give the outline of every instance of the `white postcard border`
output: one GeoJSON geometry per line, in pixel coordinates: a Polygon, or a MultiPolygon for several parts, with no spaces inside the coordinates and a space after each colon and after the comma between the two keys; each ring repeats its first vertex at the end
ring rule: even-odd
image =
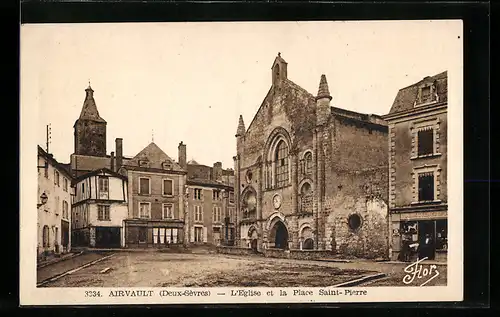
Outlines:
{"type": "MultiPolygon", "coordinates": [[[[423,287],[353,287],[349,290],[362,292],[366,291],[366,295],[318,296],[318,288],[297,287],[289,288],[134,288],[86,288],[36,288],[36,266],[37,212],[35,208],[37,187],[36,152],[37,137],[35,128],[39,115],[39,106],[23,103],[23,93],[41,90],[39,78],[28,73],[30,66],[23,58],[23,35],[27,29],[21,26],[21,52],[20,137],[20,266],[20,305],[88,305],[131,304],[203,304],[248,303],[337,303],[392,302],[461,301],[463,297],[463,95],[463,36],[459,38],[461,50],[449,58],[456,59],[456,67],[448,70],[448,194],[450,198],[448,205],[448,222],[449,238],[447,286],[423,287]],[[139,296],[109,297],[109,292],[117,290],[130,290],[153,291],[155,295],[146,297],[139,296]],[[262,296],[230,296],[231,292],[236,290],[260,291],[262,296]],[[177,292],[195,292],[191,295],[159,296],[162,290],[177,292]],[[312,296],[293,296],[294,289],[314,292],[312,296]],[[103,297],[86,297],[87,291],[99,291],[103,297]],[[195,293],[210,291],[209,297],[195,293]],[[286,291],[288,296],[279,296],[280,290],[286,291]],[[269,296],[268,291],[273,291],[275,296],[269,296]],[[216,295],[223,292],[227,295],[216,295]]],[[[462,20],[451,20],[450,27],[460,27],[460,34],[463,34],[462,20]]]]}

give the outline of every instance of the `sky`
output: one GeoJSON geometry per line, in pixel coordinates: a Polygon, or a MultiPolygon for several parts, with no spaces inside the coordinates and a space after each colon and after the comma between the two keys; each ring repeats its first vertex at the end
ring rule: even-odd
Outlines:
{"type": "Polygon", "coordinates": [[[153,141],[173,159],[177,160],[177,147],[180,141],[187,145],[187,157],[207,166],[220,160],[225,168],[232,168],[236,147],[235,135],[240,114],[248,127],[271,85],[271,66],[278,52],[288,63],[288,78],[316,96],[321,74],[327,75],[333,106],[359,112],[383,115],[388,113],[398,90],[447,69],[450,77],[461,63],[462,27],[461,21],[433,21],[300,22],[190,23],[53,24],[25,25],[21,26],[21,106],[35,109],[32,114],[38,116],[37,134],[38,144],[45,148],[47,123],[51,125],[50,151],[59,162],[68,163],[74,147],[73,126],[80,113],[90,80],[99,114],[107,121],[107,152],[115,151],[115,138],[123,138],[124,156],[134,156],[153,141]]]}

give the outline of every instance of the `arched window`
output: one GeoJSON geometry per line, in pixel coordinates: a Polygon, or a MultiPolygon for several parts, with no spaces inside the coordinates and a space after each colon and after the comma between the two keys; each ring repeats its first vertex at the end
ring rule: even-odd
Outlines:
{"type": "Polygon", "coordinates": [[[289,180],[288,156],[288,147],[282,139],[278,144],[276,148],[275,155],[275,171],[276,187],[282,187],[288,184],[289,180]]]}
{"type": "Polygon", "coordinates": [[[49,233],[49,228],[46,224],[43,228],[43,233],[42,231],[43,236],[43,240],[42,238],[43,243],[43,247],[46,248],[50,246],[49,233]]]}
{"type": "Polygon", "coordinates": [[[312,154],[311,152],[307,152],[304,157],[304,173],[307,174],[311,174],[312,172],[312,154]]]}
{"type": "Polygon", "coordinates": [[[301,189],[300,202],[300,211],[305,213],[309,213],[312,212],[312,190],[311,185],[307,182],[302,185],[301,189]]]}
{"type": "Polygon", "coordinates": [[[276,64],[274,68],[275,76],[276,79],[279,79],[280,71],[280,69],[278,64],[276,64]]]}

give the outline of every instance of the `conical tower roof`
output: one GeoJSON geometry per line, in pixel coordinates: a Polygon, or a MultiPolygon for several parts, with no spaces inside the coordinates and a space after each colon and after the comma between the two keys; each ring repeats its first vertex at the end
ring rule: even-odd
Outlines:
{"type": "Polygon", "coordinates": [[[240,115],[239,120],[238,129],[237,127],[236,137],[244,135],[246,130],[245,127],[242,115],[240,115]]]}
{"type": "Polygon", "coordinates": [[[328,98],[331,100],[332,98],[330,94],[328,85],[326,77],[326,75],[322,74],[321,77],[318,92],[318,96],[317,94],[316,100],[324,98],[328,98]]]}
{"type": "Polygon", "coordinates": [[[88,88],[84,91],[86,91],[86,96],[79,119],[96,121],[97,122],[107,122],[102,118],[100,117],[93,95],[93,90],[89,84],[88,88]]]}

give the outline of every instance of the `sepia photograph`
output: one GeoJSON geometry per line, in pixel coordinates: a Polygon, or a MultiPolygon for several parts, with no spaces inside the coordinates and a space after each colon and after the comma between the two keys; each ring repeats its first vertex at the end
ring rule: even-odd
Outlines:
{"type": "Polygon", "coordinates": [[[25,24],[21,26],[21,256],[21,304],[75,304],[201,302],[319,302],[354,301],[461,300],[463,279],[462,96],[462,22],[458,20],[407,21],[115,23],[25,24]]]}

